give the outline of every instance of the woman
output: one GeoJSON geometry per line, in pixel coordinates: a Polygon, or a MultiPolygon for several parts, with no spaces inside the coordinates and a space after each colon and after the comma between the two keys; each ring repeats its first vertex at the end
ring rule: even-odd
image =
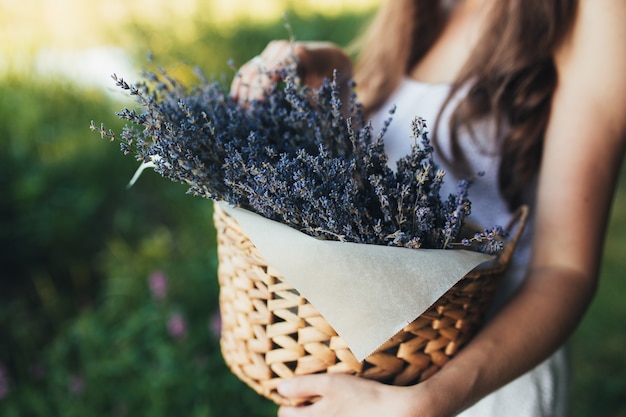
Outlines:
{"type": "MultiPolygon", "coordinates": [[[[611,0],[386,0],[367,34],[354,75],[360,100],[376,124],[386,117],[386,110],[393,104],[399,106],[385,142],[392,159],[409,150],[406,141],[410,118],[417,115],[428,119],[439,159],[446,169],[459,178],[482,169],[488,173],[472,190],[473,214],[477,221],[507,218],[516,206],[529,203],[534,218],[489,321],[472,341],[436,375],[412,387],[394,387],[346,375],[311,375],[283,381],[278,391],[288,398],[318,397],[311,406],[279,408],[279,417],[312,416],[407,416],[565,416],[566,367],[562,347],[582,317],[595,292],[606,224],[623,155],[626,138],[626,57],[622,42],[626,37],[626,2],[611,0]]],[[[349,57],[330,44],[273,42],[254,60],[243,66],[230,91],[240,101],[260,97],[271,81],[262,69],[281,66],[292,51],[296,52],[304,82],[314,86],[337,69],[345,81],[353,76],[349,57]]]]}

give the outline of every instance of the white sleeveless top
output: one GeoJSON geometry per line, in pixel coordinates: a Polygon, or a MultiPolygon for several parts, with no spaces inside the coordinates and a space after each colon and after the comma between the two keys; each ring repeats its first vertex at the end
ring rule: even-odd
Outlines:
{"type": "MultiPolygon", "coordinates": [[[[459,415],[465,417],[558,417],[566,415],[567,395],[567,363],[563,350],[559,352],[538,367],[487,397],[470,409],[459,415]]],[[[410,152],[414,140],[411,136],[411,122],[417,115],[425,120],[431,132],[441,107],[449,94],[450,88],[449,84],[428,84],[405,78],[391,97],[372,118],[374,133],[378,133],[387,119],[393,118],[384,137],[386,151],[389,157],[390,166],[395,170],[395,161],[410,152]],[[389,110],[395,106],[395,113],[390,117],[389,110]]],[[[506,226],[512,215],[498,189],[497,174],[500,160],[492,145],[495,128],[490,120],[474,126],[478,144],[466,133],[460,132],[460,144],[474,172],[485,172],[484,176],[478,177],[470,188],[469,197],[472,203],[472,213],[468,220],[485,227],[506,226]]],[[[533,226],[532,217],[533,207],[531,206],[531,216],[514,254],[508,271],[496,296],[494,310],[500,307],[515,291],[523,281],[530,258],[530,246],[533,226]]],[[[455,105],[454,100],[444,111],[437,129],[438,141],[434,156],[439,167],[447,172],[442,189],[442,196],[455,192],[458,180],[443,160],[442,155],[448,155],[449,139],[448,118],[455,105]]]]}

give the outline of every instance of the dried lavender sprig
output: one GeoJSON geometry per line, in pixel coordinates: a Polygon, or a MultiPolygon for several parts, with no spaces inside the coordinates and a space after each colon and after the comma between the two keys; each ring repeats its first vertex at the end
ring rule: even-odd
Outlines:
{"type": "MultiPolygon", "coordinates": [[[[504,244],[503,239],[508,238],[508,232],[499,226],[494,226],[493,228],[489,228],[476,232],[472,237],[461,239],[460,244],[465,247],[473,247],[480,252],[491,253],[498,253],[504,249],[504,244]]],[[[459,243],[454,244],[459,246],[459,243]]]]}

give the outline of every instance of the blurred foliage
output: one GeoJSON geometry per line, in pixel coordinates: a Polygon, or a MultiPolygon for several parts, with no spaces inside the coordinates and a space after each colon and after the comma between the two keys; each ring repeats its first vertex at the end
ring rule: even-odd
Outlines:
{"type": "Polygon", "coordinates": [[[318,13],[303,15],[294,10],[287,10],[283,18],[277,21],[254,23],[242,22],[237,26],[226,31],[222,26],[208,25],[199,17],[186,22],[190,31],[199,34],[194,37],[180,39],[176,44],[167,39],[170,34],[166,31],[157,31],[148,26],[130,22],[124,29],[111,35],[124,45],[126,51],[136,57],[138,63],[147,63],[146,57],[156,60],[160,66],[166,66],[169,74],[192,83],[194,77],[190,68],[198,65],[207,76],[228,81],[234,73],[233,67],[238,67],[262,51],[269,42],[276,39],[287,39],[293,36],[298,41],[314,40],[329,40],[343,47],[348,47],[370,17],[371,11],[366,13],[346,13],[331,17],[318,13]]]}
{"type": "MultiPolygon", "coordinates": [[[[229,373],[221,357],[215,332],[218,289],[215,274],[215,239],[211,221],[211,202],[186,195],[185,188],[146,171],[133,189],[125,188],[138,163],[88,129],[90,119],[119,131],[122,126],[114,114],[123,105],[101,91],[76,88],[72,83],[51,82],[29,77],[8,76],[0,80],[0,314],[0,416],[85,416],[112,415],[167,416],[182,414],[193,416],[275,416],[275,406],[259,397],[229,373]],[[149,278],[162,273],[167,279],[167,296],[161,300],[150,291],[149,278]],[[175,316],[184,324],[184,336],[167,326],[175,316]]],[[[620,297],[626,291],[624,250],[626,239],[626,179],[624,175],[611,219],[599,293],[571,344],[575,369],[572,416],[626,417],[626,363],[624,359],[626,308],[620,297]]],[[[282,22],[232,24],[228,30],[207,24],[200,16],[184,23],[199,35],[171,39],[169,32],[144,23],[122,25],[109,35],[136,57],[137,66],[145,65],[145,53],[152,52],[159,64],[186,71],[180,62],[200,66],[209,75],[233,74],[227,63],[231,58],[236,66],[258,53],[270,39],[289,37],[282,22]]],[[[324,39],[347,45],[369,15],[365,12],[332,16],[302,15],[290,10],[287,16],[297,39],[324,39]]]]}
{"type": "MultiPolygon", "coordinates": [[[[123,238],[112,241],[104,263],[107,277],[99,302],[80,313],[23,371],[15,393],[10,393],[3,408],[2,416],[91,416],[102,415],[163,417],[183,414],[191,416],[259,416],[275,414],[275,406],[250,391],[229,372],[222,360],[216,336],[216,291],[214,269],[205,250],[213,240],[195,232],[178,237],[176,232],[159,227],[132,247],[123,238]],[[166,295],[158,297],[149,291],[149,279],[158,275],[168,280],[166,295]],[[157,265],[163,270],[153,270],[157,265]]],[[[200,217],[188,221],[203,221],[200,217]]]]}
{"type": "MultiPolygon", "coordinates": [[[[12,42],[0,42],[0,56],[7,54],[20,59],[39,52],[42,48],[69,49],[80,49],[111,44],[132,45],[137,39],[125,31],[129,24],[139,26],[152,38],[159,48],[187,44],[195,39],[202,37],[209,27],[230,37],[242,27],[277,21],[285,10],[296,10],[300,14],[306,16],[314,14],[335,18],[344,13],[364,13],[380,4],[381,0],[180,0],[174,1],[168,0],[0,0],[0,39],[10,39],[12,42]]],[[[5,63],[0,58],[0,71],[5,63]]]]}
{"type": "MultiPolygon", "coordinates": [[[[217,342],[208,328],[208,318],[216,313],[215,236],[211,221],[211,202],[185,195],[185,186],[171,183],[153,173],[145,173],[138,185],[127,191],[126,184],[138,164],[89,130],[89,120],[95,116],[110,120],[109,126],[122,127],[113,113],[119,107],[100,92],[74,90],[70,84],[39,84],[37,80],[10,80],[0,85],[0,112],[2,116],[0,166],[1,189],[0,212],[1,279],[0,284],[0,366],[10,394],[0,401],[1,415],[109,415],[115,407],[117,415],[172,415],[174,409],[196,410],[195,415],[219,415],[240,396],[241,384],[229,375],[219,355],[217,342]],[[167,272],[172,288],[171,302],[162,307],[149,300],[146,277],[157,268],[167,272]],[[187,318],[188,337],[176,345],[166,331],[166,320],[172,308],[187,318]],[[216,409],[206,403],[216,394],[216,409]]],[[[252,395],[250,409],[256,409],[259,399],[252,395]]]]}

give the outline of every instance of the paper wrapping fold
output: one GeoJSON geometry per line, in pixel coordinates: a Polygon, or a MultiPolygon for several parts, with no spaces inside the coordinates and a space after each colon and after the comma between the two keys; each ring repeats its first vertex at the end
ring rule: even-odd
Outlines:
{"type": "Polygon", "coordinates": [[[390,338],[420,315],[466,274],[480,264],[494,258],[489,255],[463,250],[412,249],[323,240],[309,236],[281,223],[269,220],[257,214],[219,202],[221,208],[236,220],[269,264],[281,274],[283,278],[315,307],[348,345],[357,360],[362,361],[390,338]]]}

